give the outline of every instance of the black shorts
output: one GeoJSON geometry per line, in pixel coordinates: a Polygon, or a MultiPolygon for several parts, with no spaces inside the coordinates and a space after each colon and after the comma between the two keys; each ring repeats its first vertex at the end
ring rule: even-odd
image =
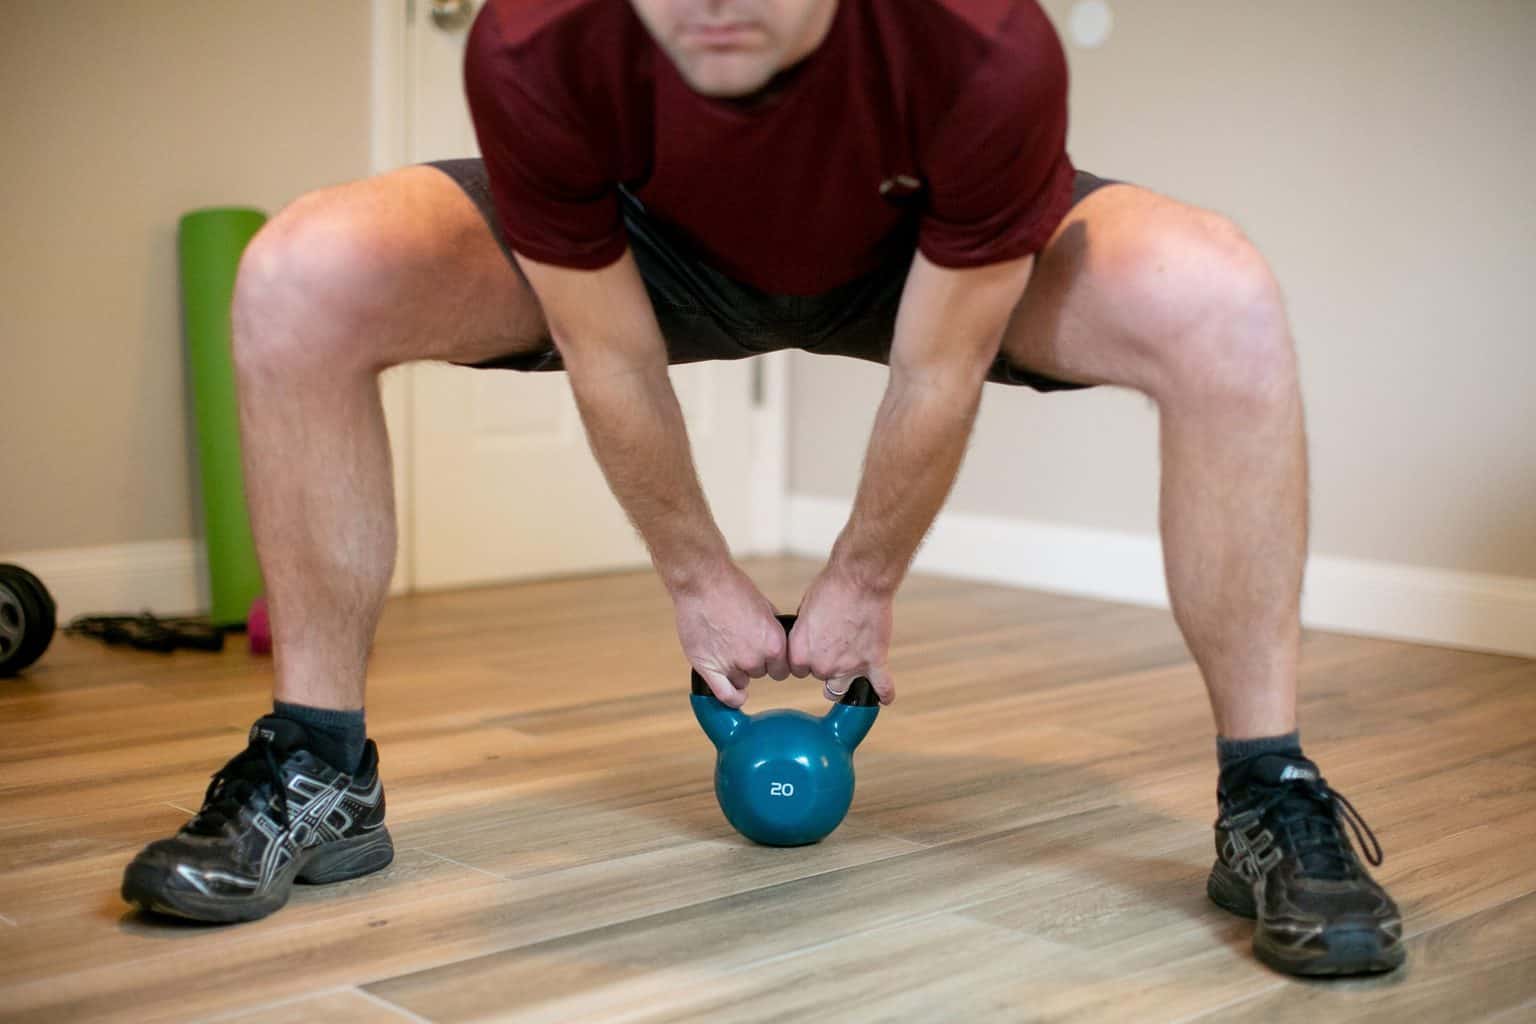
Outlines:
{"type": "MultiPolygon", "coordinates": [[[[887,364],[897,311],[915,243],[899,259],[840,287],[811,297],[767,294],[728,277],[703,262],[688,244],[650,216],[638,199],[621,189],[621,205],[631,250],[651,299],[673,364],[748,357],[790,348],[887,364]]],[[[474,202],[515,268],[510,248],[496,221],[483,161],[475,158],[430,162],[458,183],[474,202]]],[[[999,355],[986,380],[1048,391],[1081,389],[1090,385],[1062,381],[1015,366],[999,355]]],[[[477,368],[547,371],[564,369],[560,354],[551,347],[548,351],[500,357],[474,364],[477,368]]],[[[1116,182],[1078,170],[1074,186],[1073,206],[1098,188],[1116,182]]]]}

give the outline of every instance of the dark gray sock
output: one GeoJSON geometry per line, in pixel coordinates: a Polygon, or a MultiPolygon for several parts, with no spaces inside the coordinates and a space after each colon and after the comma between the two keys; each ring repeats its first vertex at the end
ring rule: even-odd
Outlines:
{"type": "Polygon", "coordinates": [[[1233,740],[1217,736],[1217,748],[1219,767],[1223,771],[1235,763],[1266,754],[1279,754],[1300,757],[1302,753],[1299,741],[1299,729],[1283,735],[1233,740]]]}
{"type": "Polygon", "coordinates": [[[361,761],[367,737],[364,712],[361,708],[356,711],[320,708],[274,701],[274,715],[296,722],[305,728],[312,740],[314,753],[333,767],[350,774],[355,773],[361,761]]]}

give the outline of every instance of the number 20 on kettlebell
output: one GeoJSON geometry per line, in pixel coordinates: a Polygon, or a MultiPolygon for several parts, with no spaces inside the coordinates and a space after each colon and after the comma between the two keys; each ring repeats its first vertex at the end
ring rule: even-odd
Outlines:
{"type": "MultiPolygon", "coordinates": [[[[838,826],[851,804],[855,781],[852,754],[874,723],[879,710],[878,699],[867,679],[857,678],[842,699],[821,718],[788,708],[751,715],[729,707],[714,697],[701,675],[692,673],[690,701],[699,724],[718,750],[714,791],[727,820],[746,837],[764,845],[793,846],[818,842],[838,826]]],[[[779,620],[788,632],[796,618],[791,615],[780,615],[779,620]]]]}

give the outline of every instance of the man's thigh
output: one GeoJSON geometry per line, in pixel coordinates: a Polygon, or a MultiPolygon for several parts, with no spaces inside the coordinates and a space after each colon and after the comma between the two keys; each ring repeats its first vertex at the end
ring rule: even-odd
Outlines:
{"type": "MultiPolygon", "coordinates": [[[[789,348],[886,364],[909,261],[902,260],[819,296],[771,296],[736,282],[699,260],[693,251],[647,217],[639,204],[621,196],[630,247],[644,280],[674,364],[713,359],[736,359],[789,348]]],[[[1068,390],[1119,378],[1094,375],[1078,361],[1058,359],[1050,342],[1056,333],[1045,323],[1063,303],[1062,288],[1045,285],[1064,280],[1068,291],[1073,285],[1074,250],[1086,225],[1101,219],[1102,196],[1128,192],[1150,194],[1080,170],[1074,185],[1074,206],[1037,263],[1037,269],[988,380],[1045,391],[1068,390]]],[[[483,162],[471,159],[438,162],[430,166],[454,181],[482,222],[479,237],[493,239],[517,284],[538,309],[499,230],[483,162]]],[[[541,344],[491,351],[478,358],[454,358],[477,367],[550,372],[564,368],[560,356],[546,336],[541,344]]]]}
{"type": "Polygon", "coordinates": [[[1230,279],[1234,263],[1252,263],[1251,246],[1227,219],[1134,185],[1118,183],[1094,192],[1073,208],[1037,258],[1032,277],[1004,335],[1000,351],[1010,363],[1060,380],[1131,387],[1151,393],[1166,370],[1169,353],[1200,319],[1207,295],[1230,279]]]}
{"type": "MultiPolygon", "coordinates": [[[[788,348],[887,364],[905,278],[917,240],[911,238],[908,256],[828,292],[808,297],[766,294],[729,278],[700,259],[693,249],[647,215],[642,205],[621,191],[621,205],[631,249],[651,300],[673,364],[707,360],[738,359],[788,348]]],[[[521,289],[528,291],[497,221],[483,160],[466,159],[434,162],[426,168],[453,181],[483,224],[473,231],[482,247],[485,238],[493,239],[521,289]]],[[[455,357],[457,361],[483,368],[541,371],[563,370],[562,359],[546,336],[541,344],[490,351],[478,358],[455,357]]],[[[988,379],[1048,391],[1088,386],[1049,376],[999,356],[988,379]]],[[[1074,208],[1112,182],[1080,171],[1074,184],[1074,208]]]]}
{"type": "MultiPolygon", "coordinates": [[[[416,165],[308,195],[283,212],[292,224],[285,247],[301,272],[337,291],[337,308],[352,309],[382,365],[427,359],[470,362],[510,352],[535,350],[547,344],[548,331],[538,301],[497,242],[490,225],[456,182],[433,168],[416,165]]],[[[328,307],[317,302],[316,315],[328,307]]]]}

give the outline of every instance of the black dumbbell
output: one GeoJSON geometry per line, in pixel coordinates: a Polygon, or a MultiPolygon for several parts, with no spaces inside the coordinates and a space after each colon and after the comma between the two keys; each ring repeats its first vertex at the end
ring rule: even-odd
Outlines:
{"type": "Polygon", "coordinates": [[[48,648],[55,632],[56,608],[53,598],[39,579],[21,567],[10,564],[0,564],[0,677],[15,675],[36,661],[48,648]]]}

